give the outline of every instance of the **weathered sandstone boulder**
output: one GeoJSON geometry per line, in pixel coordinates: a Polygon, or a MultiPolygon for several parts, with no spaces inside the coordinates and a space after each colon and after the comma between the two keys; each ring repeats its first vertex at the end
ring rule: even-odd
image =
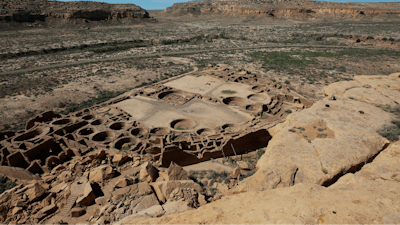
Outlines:
{"type": "Polygon", "coordinates": [[[146,209],[156,205],[159,205],[158,199],[157,198],[153,193],[142,198],[140,202],[138,203],[134,209],[137,212],[139,212],[146,209]]]}
{"type": "Polygon", "coordinates": [[[85,206],[93,204],[95,201],[95,199],[96,197],[91,185],[90,182],[87,182],[84,187],[83,196],[79,197],[76,201],[76,203],[82,206],[85,206]]]}
{"type": "Polygon", "coordinates": [[[158,180],[156,181],[161,181],[182,180],[188,180],[188,176],[187,173],[182,167],[171,161],[171,163],[168,169],[163,172],[159,172],[159,175],[162,180],[158,180]]]}
{"type": "Polygon", "coordinates": [[[58,208],[55,204],[52,204],[43,208],[34,215],[32,216],[35,218],[40,220],[41,219],[55,212],[58,208]]]}
{"type": "Polygon", "coordinates": [[[332,93],[336,96],[342,96],[355,99],[361,101],[374,105],[384,105],[397,106],[400,102],[400,77],[396,73],[388,76],[379,75],[367,76],[355,76],[353,81],[344,81],[333,83],[323,89],[326,96],[331,96],[332,93]]]}
{"type": "Polygon", "coordinates": [[[70,215],[73,217],[79,217],[85,214],[86,212],[86,210],[82,208],[73,208],[72,210],[71,208],[70,215]]]}
{"type": "Polygon", "coordinates": [[[128,178],[123,178],[119,180],[115,183],[114,187],[117,188],[122,188],[132,184],[134,182],[130,179],[128,178]]]}
{"type": "Polygon", "coordinates": [[[122,153],[116,154],[113,156],[112,162],[118,165],[122,165],[123,164],[129,160],[130,160],[130,157],[126,154],[128,153],[123,152],[122,153]]]}
{"type": "Polygon", "coordinates": [[[147,163],[143,164],[141,170],[140,169],[139,179],[144,182],[153,182],[157,179],[158,175],[158,170],[149,162],[145,162],[147,163]]]}
{"type": "Polygon", "coordinates": [[[111,166],[107,165],[102,165],[91,170],[89,174],[89,181],[92,182],[103,182],[103,181],[114,177],[116,173],[114,169],[111,166]]]}
{"type": "Polygon", "coordinates": [[[166,201],[169,197],[172,191],[177,188],[182,188],[180,189],[187,188],[191,188],[195,189],[198,193],[202,193],[202,189],[200,185],[191,180],[178,181],[173,180],[175,181],[169,181],[155,182],[150,184],[153,188],[156,194],[159,201],[162,202],[166,202],[166,201]]]}
{"type": "Polygon", "coordinates": [[[40,198],[46,191],[42,186],[37,183],[36,182],[33,186],[26,191],[25,192],[26,196],[27,195],[30,202],[36,201],[40,199],[40,198]]]}
{"type": "Polygon", "coordinates": [[[111,193],[112,198],[116,198],[119,199],[125,196],[137,197],[142,196],[148,195],[152,193],[153,193],[152,189],[148,183],[146,182],[139,182],[141,183],[134,184],[123,188],[117,189],[111,193]]]}

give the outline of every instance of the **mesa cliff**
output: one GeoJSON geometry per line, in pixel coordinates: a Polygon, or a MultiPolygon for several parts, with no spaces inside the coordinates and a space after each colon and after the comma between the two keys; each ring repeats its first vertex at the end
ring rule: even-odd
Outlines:
{"type": "Polygon", "coordinates": [[[171,17],[182,16],[216,15],[217,14],[228,16],[259,16],[267,18],[284,19],[295,19],[299,20],[310,19],[316,20],[325,19],[376,19],[398,19],[400,14],[400,4],[394,3],[340,3],[311,1],[193,1],[185,3],[177,3],[165,10],[164,14],[171,17]]]}
{"type": "Polygon", "coordinates": [[[32,26],[41,26],[38,24],[56,27],[62,24],[70,24],[81,25],[95,22],[110,23],[115,23],[116,21],[124,23],[135,22],[147,20],[151,20],[148,12],[140,7],[133,4],[111,4],[87,1],[83,2],[64,2],[41,0],[35,0],[29,1],[25,0],[19,1],[7,1],[9,0],[0,2],[0,22],[3,26],[10,23],[17,23],[21,24],[26,23],[25,25],[32,26]]]}

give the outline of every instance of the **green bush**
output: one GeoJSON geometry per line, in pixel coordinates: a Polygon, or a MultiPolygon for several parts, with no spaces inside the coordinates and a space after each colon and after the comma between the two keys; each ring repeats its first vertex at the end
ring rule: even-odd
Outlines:
{"type": "Polygon", "coordinates": [[[265,152],[265,150],[261,149],[260,148],[257,152],[258,157],[260,158],[265,152]]]}
{"type": "Polygon", "coordinates": [[[7,190],[8,190],[16,186],[16,183],[15,183],[11,181],[5,177],[0,176],[0,194],[7,190]]]}
{"type": "Polygon", "coordinates": [[[400,130],[400,121],[393,121],[391,122],[395,125],[385,125],[382,129],[378,130],[378,133],[382,136],[386,138],[391,141],[397,141],[399,140],[400,130]]]}

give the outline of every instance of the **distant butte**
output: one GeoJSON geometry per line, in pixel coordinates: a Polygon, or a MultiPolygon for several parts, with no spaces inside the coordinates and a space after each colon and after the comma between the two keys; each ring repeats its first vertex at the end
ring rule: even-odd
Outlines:
{"type": "Polygon", "coordinates": [[[276,19],[293,19],[302,20],[311,19],[315,20],[330,19],[358,19],[362,20],[379,19],[400,19],[400,4],[396,3],[342,3],[326,2],[302,0],[298,1],[251,0],[237,1],[232,1],[214,0],[212,1],[192,1],[184,3],[176,3],[171,7],[164,10],[165,16],[177,17],[184,16],[224,15],[225,16],[253,16],[276,19]]]}
{"type": "Polygon", "coordinates": [[[130,24],[145,21],[155,21],[154,19],[150,18],[149,13],[140,7],[133,4],[111,4],[87,1],[73,2],[65,2],[41,0],[35,0],[29,1],[25,0],[17,1],[6,0],[0,2],[0,27],[19,27],[18,25],[33,27],[49,26],[50,27],[60,27],[71,26],[75,28],[78,27],[103,24],[130,24]]]}

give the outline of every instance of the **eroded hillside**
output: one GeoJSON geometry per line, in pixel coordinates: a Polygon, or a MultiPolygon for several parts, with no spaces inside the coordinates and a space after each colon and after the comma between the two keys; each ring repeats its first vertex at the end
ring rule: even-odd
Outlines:
{"type": "Polygon", "coordinates": [[[147,19],[148,21],[150,19],[147,11],[138,6],[131,4],[125,4],[115,5],[104,3],[86,1],[72,2],[65,2],[41,0],[26,1],[22,0],[18,1],[7,1],[9,0],[0,2],[0,26],[4,29],[23,26],[28,27],[41,27],[45,26],[54,27],[66,26],[73,27],[78,27],[103,24],[127,24],[147,19]]]}
{"type": "Polygon", "coordinates": [[[361,20],[380,19],[399,19],[400,13],[400,4],[394,3],[385,4],[381,3],[370,4],[364,3],[341,3],[310,1],[224,1],[217,1],[193,1],[185,3],[177,3],[165,10],[165,15],[172,16],[190,16],[213,15],[236,16],[245,16],[265,18],[282,19],[310,19],[314,20],[335,19],[357,19],[361,20]]]}

